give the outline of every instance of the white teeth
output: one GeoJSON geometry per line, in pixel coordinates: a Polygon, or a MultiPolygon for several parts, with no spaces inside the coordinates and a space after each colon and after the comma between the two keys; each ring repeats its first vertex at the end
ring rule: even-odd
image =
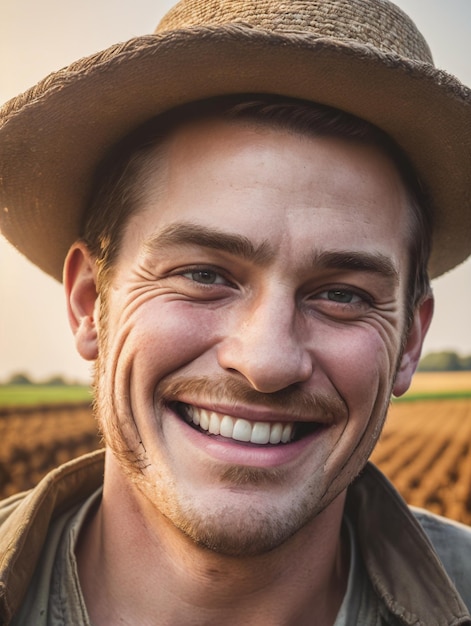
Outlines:
{"type": "Polygon", "coordinates": [[[209,432],[213,434],[218,435],[220,434],[220,427],[221,421],[217,415],[216,413],[212,412],[210,415],[209,428],[208,427],[209,432]]]}
{"type": "Polygon", "coordinates": [[[252,443],[261,444],[267,444],[270,439],[270,426],[268,423],[256,422],[253,426],[251,435],[250,440],[252,443]]]}
{"type": "Polygon", "coordinates": [[[194,410],[195,414],[199,412],[200,416],[199,417],[199,426],[204,430],[208,430],[209,428],[209,416],[207,411],[206,410],[202,410],[198,411],[198,410],[194,410]]]}
{"type": "Polygon", "coordinates": [[[276,423],[271,426],[270,438],[269,441],[271,444],[275,444],[281,442],[283,430],[283,425],[280,423],[276,423]]]}
{"type": "Polygon", "coordinates": [[[220,430],[220,435],[226,437],[231,438],[233,433],[234,425],[234,420],[230,416],[224,415],[221,421],[220,430]]]}
{"type": "Polygon", "coordinates": [[[194,411],[193,407],[187,405],[187,414],[196,425],[199,425],[200,419],[200,414],[198,411],[194,411]]]}
{"type": "Polygon", "coordinates": [[[251,438],[252,427],[251,423],[246,420],[242,419],[237,419],[235,423],[233,431],[232,438],[238,441],[249,442],[251,438]]]}
{"type": "Polygon", "coordinates": [[[290,424],[286,424],[283,428],[282,436],[281,439],[282,443],[286,443],[290,441],[292,433],[292,427],[290,424]]]}
{"type": "Polygon", "coordinates": [[[189,421],[212,434],[221,436],[243,442],[249,442],[260,445],[271,444],[288,443],[292,438],[295,424],[291,423],[252,422],[241,418],[234,418],[228,415],[224,415],[197,408],[186,404],[186,414],[189,421]]]}

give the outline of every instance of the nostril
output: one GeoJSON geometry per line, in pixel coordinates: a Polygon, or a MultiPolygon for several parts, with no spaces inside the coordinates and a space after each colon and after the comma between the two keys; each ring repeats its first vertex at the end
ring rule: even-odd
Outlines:
{"type": "Polygon", "coordinates": [[[249,345],[243,352],[225,348],[219,353],[218,358],[219,365],[227,372],[235,376],[241,376],[249,383],[251,387],[261,392],[270,393],[308,381],[312,375],[314,369],[309,354],[301,354],[293,350],[286,350],[280,354],[278,350],[265,352],[257,351],[255,347],[252,351],[249,345]]]}

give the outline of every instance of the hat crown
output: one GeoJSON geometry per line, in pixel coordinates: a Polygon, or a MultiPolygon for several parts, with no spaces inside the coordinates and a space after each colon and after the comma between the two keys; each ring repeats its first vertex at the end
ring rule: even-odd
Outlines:
{"type": "Polygon", "coordinates": [[[160,22],[155,32],[160,33],[184,28],[238,24],[272,32],[289,33],[300,33],[318,38],[325,38],[350,45],[355,44],[377,49],[384,53],[390,53],[423,63],[434,64],[428,45],[412,20],[395,5],[387,0],[205,0],[182,0],[174,6],[160,22]]]}

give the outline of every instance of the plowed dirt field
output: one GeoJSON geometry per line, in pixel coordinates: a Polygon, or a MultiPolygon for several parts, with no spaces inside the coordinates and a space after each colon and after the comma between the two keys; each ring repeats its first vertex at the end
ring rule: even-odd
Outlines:
{"type": "Polygon", "coordinates": [[[371,458],[390,479],[403,496],[407,502],[471,525],[471,399],[404,402],[392,404],[387,422],[380,440],[371,458]]]}

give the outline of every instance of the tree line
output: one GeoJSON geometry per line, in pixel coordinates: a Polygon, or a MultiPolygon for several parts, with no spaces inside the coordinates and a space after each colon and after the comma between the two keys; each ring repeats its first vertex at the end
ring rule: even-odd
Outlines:
{"type": "Polygon", "coordinates": [[[471,355],[466,356],[462,356],[452,351],[442,351],[426,354],[420,361],[418,371],[426,372],[441,371],[471,371],[471,355]]]}
{"type": "Polygon", "coordinates": [[[67,380],[61,375],[55,375],[40,381],[34,380],[26,373],[22,372],[18,372],[11,375],[7,380],[0,384],[9,385],[37,385],[35,384],[50,386],[61,386],[83,384],[76,382],[71,382],[67,380]]]}

